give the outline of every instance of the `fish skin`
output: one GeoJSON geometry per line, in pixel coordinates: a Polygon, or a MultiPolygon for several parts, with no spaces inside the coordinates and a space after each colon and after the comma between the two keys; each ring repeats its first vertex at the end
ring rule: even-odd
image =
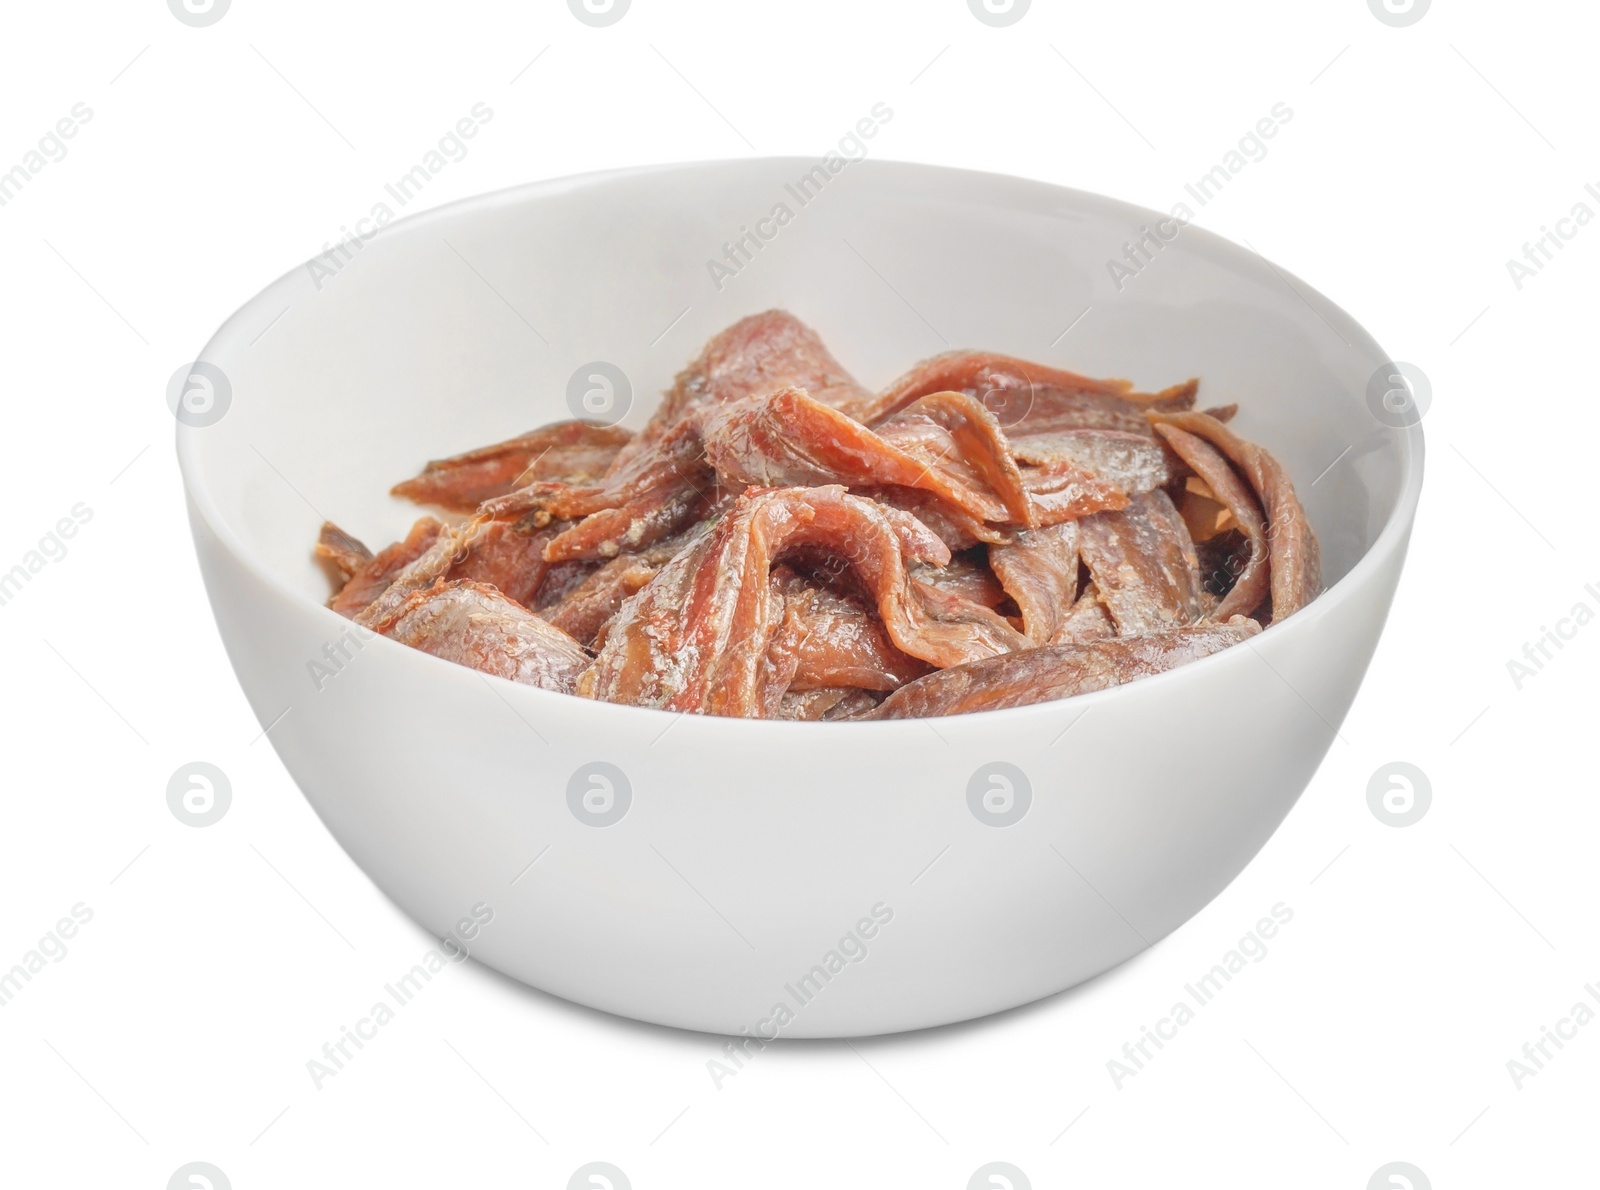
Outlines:
{"type": "Polygon", "coordinates": [[[1198,557],[1184,521],[1164,491],[1158,490],[1135,497],[1125,510],[1099,514],[1079,522],[1079,551],[1121,636],[1131,636],[1196,622],[1203,612],[1198,557]]]}
{"type": "Polygon", "coordinates": [[[439,583],[412,593],[386,617],[373,623],[372,630],[431,655],[518,683],[569,694],[573,692],[580,674],[590,666],[592,658],[579,642],[511,600],[494,587],[469,580],[439,583]]]}
{"type": "Polygon", "coordinates": [[[1245,641],[1261,630],[1257,622],[1238,617],[1226,624],[1190,625],[1142,636],[1107,638],[1079,644],[1053,645],[941,670],[899,688],[863,719],[878,720],[963,714],[1036,704],[1112,687],[1181,666],[1245,641]]]}
{"type": "Polygon", "coordinates": [[[1175,413],[1151,412],[1152,423],[1173,425],[1209,442],[1231,461],[1251,483],[1265,513],[1271,580],[1272,622],[1280,621],[1307,605],[1321,591],[1320,546],[1286,470],[1265,448],[1240,438],[1226,425],[1206,413],[1185,412],[1175,413]]]}
{"type": "Polygon", "coordinates": [[[768,705],[767,677],[762,668],[782,619],[782,592],[774,592],[769,573],[785,550],[804,546],[844,558],[852,575],[871,595],[890,639],[899,650],[934,665],[949,665],[1022,647],[1027,640],[991,612],[993,624],[973,620],[943,621],[922,602],[907,576],[908,561],[948,565],[950,553],[930,531],[916,532],[907,515],[897,525],[883,509],[836,486],[750,490],[698,542],[678,555],[621,610],[593,667],[580,682],[579,693],[599,699],[699,713],[759,716],[768,705]]]}
{"type": "Polygon", "coordinates": [[[620,449],[634,437],[628,430],[579,421],[563,421],[506,441],[428,463],[420,474],[391,488],[394,495],[457,512],[471,512],[486,500],[496,498],[534,481],[577,483],[594,480],[606,474],[620,449]]]}

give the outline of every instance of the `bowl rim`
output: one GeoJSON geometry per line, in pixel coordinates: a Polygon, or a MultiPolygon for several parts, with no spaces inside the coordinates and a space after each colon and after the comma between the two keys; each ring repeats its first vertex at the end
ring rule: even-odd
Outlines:
{"type": "MultiPolygon", "coordinates": [[[[814,733],[827,730],[914,729],[919,723],[965,721],[988,726],[1004,715],[1007,721],[1058,717],[1063,708],[1081,708],[1078,716],[1150,683],[1195,680],[1241,650],[1230,647],[1174,669],[1104,689],[1028,705],[958,715],[858,722],[753,720],[611,703],[541,689],[479,672],[503,697],[511,690],[537,707],[546,699],[590,703],[606,716],[648,714],[651,722],[688,717],[703,729],[716,731],[731,723],[744,733],[761,728],[814,733]]],[[[1259,641],[1277,641],[1291,632],[1308,633],[1337,606],[1352,598],[1409,538],[1420,501],[1426,446],[1420,421],[1390,430],[1403,436],[1401,488],[1386,522],[1348,571],[1290,618],[1265,626],[1260,634],[1241,643],[1255,651],[1259,641]]],[[[443,222],[606,182],[657,173],[817,164],[814,157],[786,155],[704,159],[600,169],[527,182],[458,199],[403,217],[384,227],[385,237],[402,228],[411,233],[432,222],[443,222]]],[[[176,423],[176,453],[186,498],[219,543],[256,580],[281,599],[348,624],[328,606],[314,602],[253,554],[222,514],[202,478],[200,462],[205,428],[176,423]]],[[[869,166],[868,172],[898,171],[1027,185],[1053,191],[1080,207],[1091,206],[1143,221],[1168,217],[1152,208],[1045,180],[1000,172],[877,157],[857,159],[851,164],[869,166]]],[[[290,285],[315,256],[291,267],[244,302],[216,328],[194,360],[210,362],[244,342],[251,316],[270,305],[272,296],[290,285]]],[[[1261,260],[1309,305],[1311,298],[1377,347],[1377,341],[1351,315],[1316,288],[1247,247],[1190,222],[1184,235],[1234,257],[1261,260]]],[[[410,655],[417,662],[460,670],[461,666],[382,637],[383,643],[410,655]]]]}

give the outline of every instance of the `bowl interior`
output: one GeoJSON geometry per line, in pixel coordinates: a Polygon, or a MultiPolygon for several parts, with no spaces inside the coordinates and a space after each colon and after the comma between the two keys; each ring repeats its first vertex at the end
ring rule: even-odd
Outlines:
{"type": "Polygon", "coordinates": [[[1251,253],[1192,226],[1183,227],[1136,272],[1114,273],[1129,244],[1167,217],[1103,198],[1022,179],[890,162],[856,161],[832,175],[809,159],[772,159],[654,168],[559,180],[466,201],[356,238],[279,280],[230,319],[202,356],[226,375],[229,407],[213,425],[179,428],[180,457],[196,504],[243,556],[273,582],[322,603],[329,590],[310,548],[324,517],[378,547],[401,535],[420,510],[386,492],[432,459],[569,417],[568,381],[583,364],[605,360],[628,376],[632,404],[623,424],[640,427],[675,374],[713,333],[748,313],[783,306],[817,328],[836,356],[868,387],[880,387],[921,358],[956,347],[981,347],[1156,388],[1199,375],[1202,406],[1238,402],[1237,430],[1271,449],[1290,470],[1322,542],[1329,586],[1351,570],[1408,501],[1420,479],[1421,432],[1385,426],[1368,406],[1367,382],[1387,357],[1355,323],[1315,291],[1251,253]]]}

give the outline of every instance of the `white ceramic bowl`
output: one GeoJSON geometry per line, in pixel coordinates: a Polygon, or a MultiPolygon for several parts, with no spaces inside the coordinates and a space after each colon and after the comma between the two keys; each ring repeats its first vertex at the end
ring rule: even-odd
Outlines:
{"type": "Polygon", "coordinates": [[[494,911],[468,945],[478,959],[537,988],[620,1015],[694,1029],[807,1037],[877,1034],[973,1018],[1057,992],[1120,963],[1183,923],[1240,873],[1307,785],[1348,708],[1375,647],[1401,568],[1423,474],[1421,430],[1380,421],[1367,386],[1387,356],[1358,325],[1309,287],[1247,252],[1191,225],[1118,290],[1106,263],[1163,215],[1035,181],[899,163],[853,162],[802,205],[792,187],[816,162],[776,159],[647,168],[545,182],[460,203],[388,226],[364,245],[282,277],[228,320],[200,357],[223,372],[232,393],[220,421],[177,431],[194,536],[218,625],[243,688],[288,769],[341,845],[400,907],[437,934],[494,911]],[[418,510],[384,493],[427,460],[569,416],[568,377],[594,359],[618,364],[632,381],[634,427],[711,333],[770,306],[793,310],[869,388],[953,345],[986,348],[1156,387],[1199,374],[1204,403],[1240,402],[1237,427],[1288,465],[1323,544],[1327,592],[1307,609],[1244,645],[1159,677],[1063,702],[940,720],[829,724],[738,721],[611,706],[490,679],[380,638],[352,646],[310,549],[324,514],[376,547],[401,535],[418,510]],[[973,775],[997,761],[1023,772],[1032,800],[1010,826],[968,806],[973,775]],[[613,824],[570,806],[597,761],[621,770],[632,799],[613,824]],[[790,216],[719,289],[706,262],[782,203],[790,216]],[[332,677],[311,668],[347,652],[332,677]]]}

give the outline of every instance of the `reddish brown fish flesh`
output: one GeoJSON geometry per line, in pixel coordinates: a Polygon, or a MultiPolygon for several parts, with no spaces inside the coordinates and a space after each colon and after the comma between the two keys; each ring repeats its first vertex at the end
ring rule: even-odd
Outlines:
{"type": "Polygon", "coordinates": [[[423,517],[402,540],[375,553],[336,525],[325,524],[314,551],[338,587],[329,606],[376,633],[486,674],[579,697],[679,712],[817,722],[965,714],[1060,699],[1157,674],[1239,643],[1303,607],[1321,591],[1319,545],[1287,471],[1266,449],[1238,436],[1233,402],[1196,412],[1197,379],[1154,391],[989,352],[957,351],[921,362],[877,394],[860,386],[805,324],[785,311],[749,316],[708,341],[639,432],[579,421],[560,422],[429,464],[392,492],[456,518],[423,517]]]}

